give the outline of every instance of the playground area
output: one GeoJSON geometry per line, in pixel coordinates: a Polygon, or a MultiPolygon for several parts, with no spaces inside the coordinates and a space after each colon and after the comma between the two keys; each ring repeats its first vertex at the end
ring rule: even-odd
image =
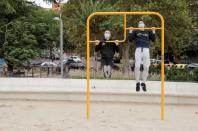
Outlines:
{"type": "Polygon", "coordinates": [[[80,0],[76,1],[68,0],[3,0],[0,4],[1,13],[0,30],[0,131],[198,131],[198,12],[198,1],[192,0],[186,0],[172,1],[168,0],[158,1],[146,0],[148,1],[100,0],[80,0]],[[41,3],[50,4],[45,8],[41,3]]]}
{"type": "Polygon", "coordinates": [[[0,130],[3,131],[196,131],[198,128],[197,124],[198,118],[198,105],[166,105],[165,121],[161,121],[159,118],[160,110],[160,106],[156,104],[113,103],[111,102],[104,103],[102,102],[92,103],[91,118],[88,122],[86,119],[85,110],[85,103],[76,102],[54,101],[4,101],[0,100],[0,130]]]}
{"type": "Polygon", "coordinates": [[[85,95],[86,79],[66,79],[62,80],[57,78],[9,78],[11,79],[3,78],[0,81],[1,85],[0,94],[0,131],[20,131],[24,130],[37,131],[91,131],[147,131],[196,131],[198,128],[197,124],[198,118],[198,92],[197,83],[179,82],[165,82],[165,109],[164,120],[162,121],[160,117],[161,113],[161,90],[159,81],[148,81],[148,93],[142,92],[136,93],[135,88],[135,80],[91,80],[91,88],[90,119],[86,120],[86,99],[85,95]]]}

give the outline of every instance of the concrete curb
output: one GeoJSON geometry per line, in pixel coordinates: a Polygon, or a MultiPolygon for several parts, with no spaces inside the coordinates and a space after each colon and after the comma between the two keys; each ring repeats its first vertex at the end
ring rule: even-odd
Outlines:
{"type": "MultiPolygon", "coordinates": [[[[75,101],[86,102],[86,79],[71,79],[49,78],[0,78],[0,100],[35,100],[58,101],[75,101]]],[[[95,88],[91,88],[91,102],[125,102],[146,103],[159,104],[161,100],[161,85],[160,81],[147,81],[148,90],[146,93],[142,92],[135,92],[135,81],[131,80],[91,80],[91,87],[95,86],[95,88]]],[[[198,83],[180,82],[165,82],[165,104],[198,104],[198,83]]]]}
{"type": "MultiPolygon", "coordinates": [[[[0,91],[0,100],[25,100],[44,101],[65,101],[82,102],[86,102],[86,93],[82,91],[0,91]]],[[[147,93],[121,92],[123,93],[115,92],[104,91],[100,92],[99,91],[95,92],[91,92],[91,102],[113,102],[117,103],[121,102],[132,103],[141,103],[156,104],[160,104],[161,98],[161,94],[147,93]]],[[[184,95],[168,94],[166,95],[165,96],[165,104],[198,104],[198,96],[194,95],[195,96],[188,95],[184,95]]]]}

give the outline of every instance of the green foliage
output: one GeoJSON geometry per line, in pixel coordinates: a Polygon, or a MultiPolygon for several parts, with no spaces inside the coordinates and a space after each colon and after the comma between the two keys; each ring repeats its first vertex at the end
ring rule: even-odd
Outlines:
{"type": "Polygon", "coordinates": [[[42,49],[51,49],[55,47],[59,46],[59,22],[53,20],[54,17],[58,15],[57,13],[50,10],[45,10],[41,8],[37,7],[32,3],[25,0],[6,0],[0,3],[1,9],[5,9],[5,12],[1,12],[0,29],[0,57],[4,57],[8,65],[15,67],[19,67],[28,61],[29,61],[35,57],[38,57],[42,49]]]}
{"type": "Polygon", "coordinates": [[[36,56],[38,56],[38,53],[31,49],[18,48],[14,48],[16,49],[12,50],[6,58],[7,62],[8,60],[10,65],[11,64],[15,66],[13,67],[19,67],[23,66],[24,63],[28,61],[29,61],[36,56]]]}
{"type": "Polygon", "coordinates": [[[22,21],[18,20],[14,20],[16,21],[13,21],[11,26],[8,28],[6,34],[5,32],[6,37],[5,41],[3,44],[3,48],[1,49],[3,53],[4,54],[2,54],[8,63],[16,67],[21,66],[24,62],[29,60],[35,57],[36,56],[38,56],[38,53],[36,48],[38,45],[38,43],[35,36],[34,36],[30,30],[31,29],[33,25],[32,25],[29,23],[22,21]]]}
{"type": "Polygon", "coordinates": [[[189,10],[187,6],[187,4],[185,0],[179,0],[175,1],[169,0],[162,0],[164,1],[157,2],[153,2],[151,3],[149,8],[150,8],[154,11],[158,11],[164,16],[165,20],[165,32],[166,40],[165,38],[166,46],[167,46],[171,47],[173,50],[173,54],[177,57],[179,57],[185,50],[190,44],[190,41],[193,30],[192,16],[190,16],[189,10]]]}
{"type": "MultiPolygon", "coordinates": [[[[164,16],[165,20],[165,42],[166,47],[172,48],[174,56],[179,57],[184,56],[187,48],[191,43],[191,38],[194,26],[191,14],[190,6],[188,6],[189,2],[185,0],[178,0],[174,1],[170,0],[157,1],[153,0],[119,0],[118,1],[112,0],[84,0],[74,1],[70,0],[64,5],[63,10],[66,22],[65,25],[68,30],[69,35],[70,33],[69,40],[70,42],[75,44],[82,49],[80,52],[84,51],[86,39],[86,20],[88,16],[93,12],[100,11],[153,11],[160,12],[164,16]]],[[[123,39],[123,21],[122,16],[114,17],[100,16],[98,17],[94,17],[91,23],[91,39],[101,39],[104,30],[108,28],[112,30],[114,39],[123,39]]],[[[160,22],[159,18],[152,16],[129,16],[127,19],[127,25],[130,26],[137,27],[137,22],[141,19],[145,20],[147,26],[156,26],[154,27],[160,26],[160,22]]],[[[157,42],[153,45],[153,49],[160,49],[160,32],[157,32],[157,36],[159,36],[157,42]]]]}
{"type": "MultiPolygon", "coordinates": [[[[107,4],[105,1],[101,0],[96,1],[90,0],[85,0],[73,1],[69,0],[67,4],[64,5],[63,10],[63,14],[65,21],[65,25],[68,32],[69,36],[68,35],[69,42],[74,44],[78,50],[78,53],[85,54],[86,38],[86,20],[89,15],[94,12],[101,11],[113,11],[115,7],[110,4],[107,4]]],[[[98,18],[100,17],[96,18],[95,17],[91,23],[91,32],[92,32],[91,36],[95,38],[101,33],[100,29],[111,28],[110,25],[112,26],[112,22],[106,21],[107,17],[98,18]]]]}
{"type": "MultiPolygon", "coordinates": [[[[176,67],[165,67],[165,79],[169,81],[198,81],[198,68],[195,68],[193,71],[193,73],[190,73],[189,69],[186,66],[184,69],[180,69],[176,67]]],[[[151,77],[157,75],[161,74],[161,65],[155,65],[157,66],[151,65],[149,69],[149,73],[151,77]]]]}
{"type": "Polygon", "coordinates": [[[171,80],[176,81],[193,81],[193,75],[191,75],[187,69],[187,68],[182,69],[178,69],[174,67],[173,67],[169,69],[166,68],[165,70],[166,80],[168,80],[173,81],[171,80]]]}
{"type": "MultiPolygon", "coordinates": [[[[72,0],[68,0],[68,2],[64,4],[62,10],[64,22],[64,49],[68,51],[74,51],[76,48],[76,52],[85,56],[86,40],[86,22],[87,18],[91,13],[101,11],[154,11],[159,12],[165,17],[165,47],[167,52],[168,46],[173,52],[174,56],[181,58],[185,57],[187,50],[192,49],[196,52],[191,43],[197,40],[197,33],[194,33],[192,38],[193,28],[198,26],[198,5],[197,0],[160,0],[162,1],[150,0],[80,0],[76,1],[72,0]]],[[[32,3],[25,0],[1,0],[0,3],[0,57],[4,57],[8,63],[16,67],[20,66],[25,62],[39,55],[40,51],[43,49],[51,49],[55,47],[59,47],[59,22],[51,19],[59,14],[49,10],[45,10],[37,7],[32,3]]],[[[112,39],[123,39],[123,16],[98,16],[91,19],[91,33],[90,37],[94,40],[97,39],[102,39],[104,30],[109,29],[112,31],[112,39]]],[[[160,22],[159,18],[152,16],[127,16],[127,26],[137,27],[137,22],[142,19],[145,21],[148,27],[155,26],[155,27],[160,26],[160,22]]],[[[184,79],[184,76],[189,74],[185,71],[179,74],[180,70],[175,69],[172,70],[168,77],[171,79],[184,79]]],[[[157,41],[152,45],[151,52],[151,56],[156,53],[156,49],[160,49],[160,32],[157,31],[157,41]]],[[[133,56],[134,48],[130,46],[130,51],[123,51],[125,57],[129,53],[133,56]]],[[[156,69],[151,67],[151,71],[158,73],[160,67],[156,69]]],[[[48,2],[56,2],[56,0],[44,0],[48,2]]],[[[123,49],[129,48],[127,46],[123,49]]]]}
{"type": "Polygon", "coordinates": [[[197,29],[198,25],[198,1],[196,0],[186,0],[188,8],[190,9],[190,14],[193,18],[193,21],[197,29]]]}
{"type": "Polygon", "coordinates": [[[57,47],[59,44],[59,22],[52,19],[58,15],[56,12],[45,10],[38,8],[38,9],[34,11],[34,13],[28,20],[28,22],[32,24],[34,28],[33,31],[33,33],[36,37],[39,44],[39,48],[44,49],[49,49],[55,47],[57,47]]]}
{"type": "Polygon", "coordinates": [[[160,74],[161,72],[161,64],[157,65],[150,65],[149,69],[149,73],[154,74],[160,74]]]}
{"type": "Polygon", "coordinates": [[[0,3],[0,7],[1,11],[0,12],[0,16],[1,20],[0,21],[10,22],[11,20],[21,16],[25,16],[30,15],[31,11],[35,9],[37,7],[31,2],[26,1],[28,0],[1,0],[0,3]]]}

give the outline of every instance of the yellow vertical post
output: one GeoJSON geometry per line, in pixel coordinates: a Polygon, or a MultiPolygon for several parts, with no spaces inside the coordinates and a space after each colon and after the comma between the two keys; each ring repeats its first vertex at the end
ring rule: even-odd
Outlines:
{"type": "Polygon", "coordinates": [[[164,87],[164,19],[165,18],[161,17],[161,28],[162,26],[161,33],[161,120],[164,120],[164,102],[165,104],[164,99],[164,93],[165,95],[164,90],[165,90],[164,87]]]}
{"type": "Polygon", "coordinates": [[[127,26],[126,21],[127,17],[126,19],[126,14],[124,14],[124,26],[123,24],[124,28],[124,40],[121,42],[125,42],[127,38],[125,37],[127,37],[126,34],[126,29],[127,31],[126,24],[127,26]]]}
{"type": "Polygon", "coordinates": [[[90,117],[90,68],[89,70],[90,66],[90,42],[89,44],[90,38],[90,21],[91,15],[90,15],[87,20],[86,27],[87,25],[87,33],[86,31],[87,38],[87,42],[86,47],[87,45],[86,56],[86,107],[87,105],[86,110],[86,116],[88,121],[90,117]]]}

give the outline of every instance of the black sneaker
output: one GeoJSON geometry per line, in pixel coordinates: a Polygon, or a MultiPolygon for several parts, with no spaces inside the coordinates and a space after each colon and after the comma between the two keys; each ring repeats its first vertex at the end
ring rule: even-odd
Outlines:
{"type": "Polygon", "coordinates": [[[136,92],[139,92],[140,90],[140,82],[136,83],[136,92]]]}
{"type": "Polygon", "coordinates": [[[144,92],[148,91],[146,89],[146,84],[145,83],[141,83],[142,89],[144,92]]]}

